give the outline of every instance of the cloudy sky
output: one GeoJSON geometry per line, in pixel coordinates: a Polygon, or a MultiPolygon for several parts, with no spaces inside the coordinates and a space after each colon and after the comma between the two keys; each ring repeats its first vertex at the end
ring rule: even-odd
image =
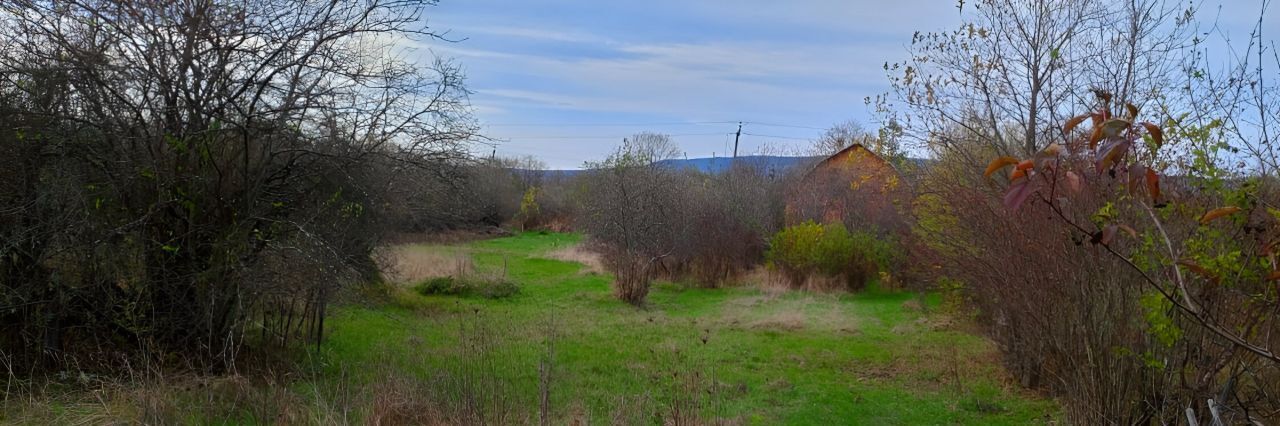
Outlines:
{"type": "MultiPolygon", "coordinates": [[[[446,0],[428,11],[428,26],[459,42],[427,41],[417,54],[455,58],[465,69],[474,104],[485,134],[500,141],[496,152],[501,156],[535,155],[553,168],[578,168],[584,160],[603,158],[625,136],[641,131],[670,133],[690,158],[728,155],[738,121],[745,122],[739,153],[802,147],[832,123],[853,119],[876,127],[863,98],[887,91],[883,63],[902,59],[913,32],[952,28],[961,21],[954,0],[759,0],[719,1],[657,0],[638,2],[584,0],[446,0]]],[[[1229,0],[1224,7],[1206,7],[1226,31],[1244,39],[1263,0],[1229,0]]],[[[1273,16],[1264,27],[1280,30],[1273,16]]]]}

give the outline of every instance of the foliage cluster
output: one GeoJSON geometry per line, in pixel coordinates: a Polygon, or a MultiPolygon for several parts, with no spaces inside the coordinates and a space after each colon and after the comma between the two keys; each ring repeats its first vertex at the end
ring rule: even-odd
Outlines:
{"type": "Polygon", "coordinates": [[[767,256],[771,266],[781,270],[793,287],[802,287],[815,275],[841,279],[847,290],[859,290],[882,271],[888,271],[898,253],[895,246],[870,232],[863,231],[849,232],[843,224],[837,223],[822,225],[810,221],[785,228],[772,237],[767,256]]]}

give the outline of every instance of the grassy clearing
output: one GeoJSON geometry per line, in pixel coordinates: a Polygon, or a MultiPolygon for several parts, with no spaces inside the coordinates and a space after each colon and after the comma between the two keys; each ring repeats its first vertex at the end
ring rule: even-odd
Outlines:
{"type": "Polygon", "coordinates": [[[538,423],[540,407],[547,407],[551,424],[845,424],[1032,424],[1054,422],[1059,413],[1055,403],[1021,391],[1004,376],[991,343],[965,331],[947,315],[921,313],[914,295],[870,291],[854,295],[791,293],[742,288],[706,290],[663,282],[651,293],[647,309],[637,309],[613,299],[608,277],[567,259],[590,262],[589,256],[574,248],[580,239],[572,234],[530,234],[458,245],[418,245],[398,248],[409,272],[389,305],[341,307],[328,322],[328,336],[320,350],[306,355],[299,370],[259,383],[241,378],[173,380],[95,392],[89,397],[15,404],[8,400],[0,422],[110,423],[114,421],[213,424],[489,424],[538,423]],[[521,292],[509,298],[421,295],[411,290],[415,280],[459,273],[496,277],[518,283],[521,292]]]}
{"type": "Polygon", "coordinates": [[[774,294],[746,288],[703,290],[668,283],[657,286],[645,311],[613,300],[607,276],[583,271],[582,264],[558,260],[579,241],[575,235],[532,233],[455,247],[418,247],[413,250],[465,251],[478,269],[506,275],[523,286],[520,295],[501,300],[412,295],[402,296],[398,307],[389,309],[350,308],[336,315],[322,358],[330,365],[362,365],[373,362],[404,362],[403,370],[428,374],[434,368],[462,362],[452,350],[460,340],[475,339],[477,323],[492,344],[494,372],[527,407],[537,407],[538,361],[545,353],[546,336],[555,335],[551,398],[557,417],[609,418],[621,399],[652,400],[657,406],[679,404],[684,392],[695,390],[712,395],[697,402],[701,417],[739,420],[749,424],[808,424],[835,419],[858,419],[871,423],[912,424],[1027,424],[1054,418],[1054,404],[1019,391],[1002,376],[993,347],[984,339],[959,330],[947,316],[926,316],[911,308],[913,295],[870,292],[854,295],[788,293],[774,294]]]}

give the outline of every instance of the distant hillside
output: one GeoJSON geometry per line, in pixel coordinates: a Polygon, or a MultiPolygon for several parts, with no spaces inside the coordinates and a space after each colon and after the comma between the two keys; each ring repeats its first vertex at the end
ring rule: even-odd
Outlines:
{"type": "MultiPolygon", "coordinates": [[[[720,173],[729,169],[735,161],[760,167],[769,172],[782,173],[794,167],[812,164],[821,159],[820,157],[757,156],[743,156],[736,159],[725,157],[680,159],[665,160],[658,163],[676,169],[692,169],[705,173],[720,173]]],[[[567,177],[582,172],[582,170],[547,170],[548,175],[567,177]]]]}
{"type": "Polygon", "coordinates": [[[770,172],[783,172],[798,165],[811,164],[821,159],[820,157],[757,156],[743,156],[736,159],[727,157],[702,158],[665,160],[660,163],[679,169],[693,169],[706,173],[719,173],[727,170],[736,162],[756,166],[770,172]]]}
{"type": "MultiPolygon", "coordinates": [[[[794,167],[812,165],[824,157],[757,156],[738,157],[736,161],[761,166],[769,172],[777,174],[785,172],[794,167]]],[[[735,160],[727,157],[677,159],[660,161],[660,163],[676,169],[693,169],[705,173],[720,173],[729,169],[735,160]]],[[[548,176],[570,177],[582,172],[582,170],[545,170],[548,176]]],[[[918,169],[930,166],[934,160],[918,158],[907,158],[907,162],[918,169]]]]}

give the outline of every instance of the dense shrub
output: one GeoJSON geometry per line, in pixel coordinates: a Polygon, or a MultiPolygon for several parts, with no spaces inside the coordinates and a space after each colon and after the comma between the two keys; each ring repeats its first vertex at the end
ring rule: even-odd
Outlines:
{"type": "Polygon", "coordinates": [[[639,304],[647,293],[648,282],[655,278],[692,282],[703,287],[716,287],[733,282],[764,260],[765,237],[780,228],[783,206],[781,186],[783,178],[767,171],[763,165],[742,161],[719,173],[704,173],[694,170],[677,170],[657,160],[672,158],[677,152],[667,136],[642,133],[629,140],[605,161],[587,164],[590,169],[575,181],[580,207],[577,224],[591,239],[592,246],[603,255],[603,264],[614,276],[619,298],[639,304]]]}
{"type": "Polygon", "coordinates": [[[767,242],[765,237],[774,233],[781,225],[783,205],[782,198],[782,179],[770,175],[763,166],[744,161],[733,165],[729,170],[721,173],[707,174],[688,170],[679,176],[681,201],[677,206],[682,211],[674,225],[681,231],[673,255],[668,258],[670,278],[674,280],[690,280],[703,287],[716,287],[732,283],[763,261],[767,242]]]}
{"type": "Polygon", "coordinates": [[[1208,158],[1216,142],[1192,139],[1164,141],[1168,144],[1199,146],[1191,157],[1199,170],[1174,178],[1164,177],[1160,202],[1154,202],[1144,183],[1133,186],[1128,166],[1099,173],[1093,156],[1063,156],[1056,167],[1084,177],[1078,183],[1035,177],[1039,194],[1060,193],[1058,198],[1032,196],[1015,210],[1006,205],[1002,187],[1014,188],[1005,172],[992,176],[993,186],[981,176],[986,164],[968,162],[965,158],[990,158],[991,154],[977,142],[960,146],[969,152],[946,152],[927,180],[933,194],[918,203],[918,230],[937,250],[949,279],[940,283],[949,294],[961,289],[965,294],[950,297],[973,308],[1003,352],[1007,366],[1024,386],[1046,389],[1058,396],[1071,420],[1083,423],[1171,423],[1185,418],[1186,406],[1204,407],[1207,400],[1226,401],[1218,410],[1240,417],[1271,418],[1280,401],[1269,395],[1280,380],[1278,365],[1237,347],[1204,324],[1229,324],[1225,330],[1258,330],[1246,338],[1274,347],[1274,340],[1262,336],[1277,333],[1275,318],[1258,310],[1275,309],[1274,283],[1260,279],[1272,264],[1247,260],[1247,253],[1261,253],[1260,242],[1276,241],[1276,220],[1260,210],[1202,224],[1201,215],[1221,205],[1275,204],[1280,201],[1275,184],[1263,179],[1227,174],[1208,158]],[[1204,322],[1178,310],[1161,292],[1180,292],[1184,285],[1189,299],[1209,316],[1204,322]]]}
{"type": "Polygon", "coordinates": [[[629,138],[612,154],[601,162],[587,164],[581,195],[582,211],[578,218],[579,227],[589,235],[593,244],[600,249],[604,265],[615,275],[614,290],[618,298],[634,305],[643,304],[653,278],[661,272],[663,261],[674,254],[681,236],[678,225],[682,212],[678,172],[660,161],[676,157],[678,151],[667,135],[643,133],[629,138]]]}
{"type": "Polygon", "coordinates": [[[851,233],[840,223],[821,225],[811,221],[787,227],[771,238],[768,258],[772,266],[782,271],[793,287],[803,287],[814,275],[840,279],[847,290],[860,290],[880,271],[888,269],[896,255],[893,245],[868,232],[851,233]]]}
{"type": "Polygon", "coordinates": [[[519,286],[513,282],[505,279],[490,279],[478,277],[452,277],[448,276],[428,279],[413,287],[418,294],[427,295],[473,296],[492,299],[508,298],[519,294],[520,290],[519,286]]]}
{"type": "Polygon", "coordinates": [[[233,370],[248,348],[275,349],[321,338],[327,301],[353,283],[377,277],[371,253],[386,229],[386,207],[396,200],[408,169],[437,172],[466,153],[462,146],[474,131],[457,66],[442,61],[425,67],[391,53],[376,41],[423,33],[416,20],[428,2],[300,2],[288,0],[256,0],[245,2],[51,2],[17,0],[0,3],[0,38],[5,40],[0,66],[0,157],[0,348],[11,371],[28,372],[74,365],[87,369],[111,369],[139,358],[162,360],[205,371],[233,370]],[[419,102],[423,93],[432,94],[432,103],[419,102]]]}

